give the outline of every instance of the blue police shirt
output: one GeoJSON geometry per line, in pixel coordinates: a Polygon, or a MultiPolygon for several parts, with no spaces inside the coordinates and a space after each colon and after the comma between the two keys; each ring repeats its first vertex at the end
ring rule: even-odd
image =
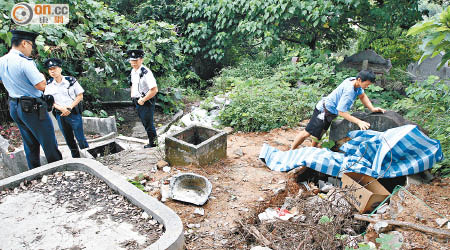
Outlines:
{"type": "Polygon", "coordinates": [[[337,115],[339,111],[342,112],[346,112],[350,110],[356,98],[360,95],[364,93],[364,90],[360,87],[354,89],[353,81],[355,80],[354,76],[346,79],[334,90],[326,97],[321,100],[316,106],[317,109],[322,112],[323,110],[323,101],[325,101],[325,108],[332,113],[337,115]]]}
{"type": "Polygon", "coordinates": [[[35,97],[42,97],[42,91],[38,90],[33,86],[40,82],[45,80],[44,76],[40,73],[36,66],[35,62],[30,58],[26,57],[23,53],[15,49],[11,49],[9,53],[0,58],[0,79],[3,83],[10,97],[17,98],[24,96],[35,97]]]}

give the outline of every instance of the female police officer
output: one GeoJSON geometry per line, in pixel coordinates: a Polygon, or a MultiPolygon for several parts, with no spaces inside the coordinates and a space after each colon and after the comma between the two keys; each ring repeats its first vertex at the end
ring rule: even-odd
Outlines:
{"type": "Polygon", "coordinates": [[[75,78],[70,76],[62,76],[62,61],[57,58],[50,58],[44,62],[44,66],[48,69],[49,74],[52,78],[47,81],[47,86],[45,90],[45,95],[52,95],[54,98],[54,114],[63,135],[70,149],[73,158],[80,158],[80,153],[74,138],[74,134],[81,150],[89,147],[83,131],[83,124],[81,114],[81,109],[78,105],[83,98],[83,94],[84,90],[75,78]]]}
{"type": "Polygon", "coordinates": [[[24,148],[29,169],[35,168],[40,166],[40,144],[43,149],[48,162],[50,163],[56,161],[61,160],[62,156],[58,148],[53,125],[47,112],[47,108],[41,97],[46,85],[45,76],[38,71],[33,60],[29,58],[34,47],[34,42],[38,34],[24,31],[12,30],[12,48],[9,53],[0,58],[0,79],[3,83],[9,95],[9,100],[10,114],[12,118],[17,124],[21,134],[24,145],[24,148]]]}

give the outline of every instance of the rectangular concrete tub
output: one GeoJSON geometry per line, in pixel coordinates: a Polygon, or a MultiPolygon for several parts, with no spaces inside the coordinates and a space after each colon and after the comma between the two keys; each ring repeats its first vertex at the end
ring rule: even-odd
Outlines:
{"type": "Polygon", "coordinates": [[[182,166],[192,164],[201,166],[211,164],[221,159],[226,158],[227,142],[227,133],[219,130],[198,125],[193,125],[171,136],[165,137],[165,148],[166,158],[169,164],[173,166],[182,166]]]}

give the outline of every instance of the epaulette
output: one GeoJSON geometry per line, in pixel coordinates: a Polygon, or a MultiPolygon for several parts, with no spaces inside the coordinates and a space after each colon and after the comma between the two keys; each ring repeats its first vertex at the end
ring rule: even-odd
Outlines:
{"type": "Polygon", "coordinates": [[[47,80],[47,84],[51,84],[53,82],[54,78],[52,77],[47,80]]]}
{"type": "Polygon", "coordinates": [[[20,54],[18,55],[28,60],[33,60],[33,59],[22,54],[20,54]]]}
{"type": "Polygon", "coordinates": [[[65,78],[69,83],[69,87],[73,86],[76,81],[77,81],[75,77],[70,76],[66,76],[65,78]]]}
{"type": "Polygon", "coordinates": [[[143,67],[141,67],[141,69],[140,78],[141,78],[146,74],[148,73],[148,70],[143,67]]]}

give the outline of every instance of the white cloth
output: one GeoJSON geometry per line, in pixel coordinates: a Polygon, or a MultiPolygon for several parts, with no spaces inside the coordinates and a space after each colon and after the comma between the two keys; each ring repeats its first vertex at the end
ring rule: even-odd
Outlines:
{"type": "Polygon", "coordinates": [[[138,98],[142,97],[142,94],[146,95],[148,91],[157,86],[156,80],[153,75],[150,69],[149,70],[146,66],[142,65],[138,70],[132,69],[131,74],[131,80],[132,84],[131,89],[131,97],[134,98],[138,98]],[[148,71],[147,72],[141,79],[140,77],[141,71],[143,67],[144,68],[148,71]]]}
{"type": "Polygon", "coordinates": [[[78,94],[84,93],[84,90],[78,82],[77,80],[74,84],[74,85],[69,88],[70,84],[63,75],[61,83],[57,83],[55,79],[49,84],[46,87],[44,94],[47,95],[52,95],[56,104],[67,107],[71,105],[75,99],[78,94]]]}

